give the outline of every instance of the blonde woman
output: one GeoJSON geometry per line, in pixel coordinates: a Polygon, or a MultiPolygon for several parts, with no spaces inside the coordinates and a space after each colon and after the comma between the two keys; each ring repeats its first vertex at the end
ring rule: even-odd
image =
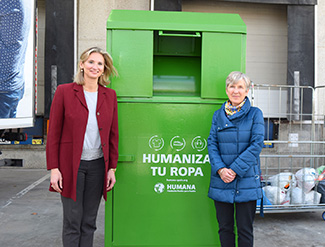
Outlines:
{"type": "Polygon", "coordinates": [[[48,136],[46,148],[47,164],[47,169],[51,171],[51,182],[50,191],[60,192],[63,209],[63,247],[89,247],[93,246],[93,236],[96,229],[96,220],[101,198],[107,199],[106,192],[112,189],[116,181],[115,174],[118,157],[118,133],[117,100],[115,91],[106,87],[109,82],[109,76],[116,73],[111,57],[108,53],[96,47],[85,50],[81,55],[77,73],[73,83],[63,84],[58,86],[51,106],[48,136]]]}

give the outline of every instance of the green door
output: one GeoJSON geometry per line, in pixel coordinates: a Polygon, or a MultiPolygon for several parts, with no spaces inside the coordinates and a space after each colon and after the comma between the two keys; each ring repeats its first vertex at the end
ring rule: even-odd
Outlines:
{"type": "Polygon", "coordinates": [[[202,46],[202,80],[201,97],[203,98],[228,99],[225,90],[225,80],[228,74],[233,71],[240,71],[245,72],[246,37],[247,35],[227,33],[208,33],[203,33],[202,46]]]}
{"type": "Polygon", "coordinates": [[[111,229],[106,229],[107,234],[112,232],[112,239],[107,239],[106,246],[153,246],[165,247],[170,246],[186,247],[193,246],[219,246],[218,237],[218,230],[213,202],[207,196],[210,174],[210,165],[207,153],[207,141],[213,113],[220,105],[211,104],[157,103],[119,102],[119,120],[121,132],[120,139],[120,154],[121,160],[118,165],[118,170],[116,174],[118,180],[113,193],[113,206],[107,204],[106,215],[106,221],[113,221],[111,229]],[[112,215],[107,213],[111,211],[112,215]]]}
{"type": "Polygon", "coordinates": [[[145,30],[113,30],[111,33],[111,41],[108,46],[110,47],[114,65],[117,70],[119,75],[111,82],[111,87],[115,89],[119,97],[130,97],[134,96],[141,97],[151,97],[153,93],[152,88],[153,83],[152,79],[153,75],[153,32],[145,30]],[[137,58],[135,59],[129,59],[131,58],[137,58]]]}

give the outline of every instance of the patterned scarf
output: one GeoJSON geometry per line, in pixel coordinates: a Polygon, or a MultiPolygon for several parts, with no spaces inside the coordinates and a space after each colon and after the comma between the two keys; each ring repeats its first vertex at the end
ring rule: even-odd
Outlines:
{"type": "Polygon", "coordinates": [[[246,100],[246,96],[245,99],[237,106],[232,106],[231,102],[228,100],[225,105],[225,109],[227,116],[231,116],[240,111],[242,107],[245,104],[246,100]]]}

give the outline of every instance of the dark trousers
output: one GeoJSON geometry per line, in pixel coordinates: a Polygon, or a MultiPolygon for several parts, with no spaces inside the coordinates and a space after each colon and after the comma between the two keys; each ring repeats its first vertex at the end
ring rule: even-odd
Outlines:
{"type": "Polygon", "coordinates": [[[217,202],[215,201],[216,212],[219,225],[219,237],[222,247],[236,247],[235,243],[234,222],[236,217],[236,222],[238,238],[238,247],[253,247],[254,238],[253,233],[253,224],[255,216],[256,210],[256,201],[253,201],[241,203],[234,203],[236,204],[229,203],[217,202]]]}
{"type": "Polygon", "coordinates": [[[100,157],[100,159],[89,161],[81,161],[78,172],[77,183],[77,196],[75,201],[70,198],[68,198],[61,196],[61,199],[63,207],[63,227],[62,238],[64,247],[93,247],[93,238],[96,227],[96,220],[101,198],[103,192],[105,168],[104,159],[100,157]]]}

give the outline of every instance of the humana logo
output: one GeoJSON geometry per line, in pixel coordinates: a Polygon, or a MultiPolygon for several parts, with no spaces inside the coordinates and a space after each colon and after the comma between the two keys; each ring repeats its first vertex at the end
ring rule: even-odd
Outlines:
{"type": "Polygon", "coordinates": [[[167,190],[186,190],[195,191],[196,189],[195,185],[193,184],[168,184],[167,186],[167,190]]]}
{"type": "Polygon", "coordinates": [[[209,158],[208,154],[204,155],[200,154],[185,154],[181,155],[177,154],[176,155],[168,154],[143,154],[143,163],[166,163],[177,164],[175,163],[184,164],[202,164],[209,163],[209,158]]]}

